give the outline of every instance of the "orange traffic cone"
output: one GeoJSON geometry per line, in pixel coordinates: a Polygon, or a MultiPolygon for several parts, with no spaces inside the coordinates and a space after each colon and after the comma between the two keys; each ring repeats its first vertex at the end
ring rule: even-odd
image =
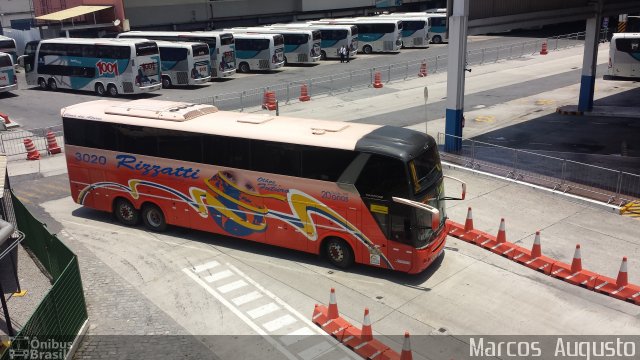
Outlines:
{"type": "Polygon", "coordinates": [[[373,87],[376,88],[382,88],[383,86],[383,84],[381,82],[381,74],[380,72],[376,72],[374,78],[374,82],[373,87]]]}
{"type": "Polygon", "coordinates": [[[299,99],[299,101],[308,101],[310,100],[310,96],[308,94],[308,89],[306,84],[302,84],[304,85],[301,85],[301,93],[299,99]]]}
{"type": "Polygon", "coordinates": [[[11,122],[8,115],[3,113],[0,113],[0,118],[2,118],[5,124],[10,124],[11,122]]]}
{"type": "Polygon", "coordinates": [[[541,256],[542,255],[541,250],[540,231],[536,231],[536,233],[533,246],[531,252],[531,257],[533,258],[537,258],[541,256]]]}
{"type": "Polygon", "coordinates": [[[468,211],[467,216],[465,223],[464,230],[466,232],[473,230],[472,207],[468,207],[468,211]]]}
{"type": "Polygon", "coordinates": [[[369,341],[373,340],[372,329],[370,320],[369,315],[369,309],[365,307],[364,314],[364,318],[361,333],[361,339],[364,341],[369,341]]]}
{"type": "Polygon", "coordinates": [[[40,159],[40,155],[34,144],[32,140],[28,138],[27,138],[23,140],[27,153],[27,159],[30,160],[38,160],[40,159]]]}
{"type": "Polygon", "coordinates": [[[506,238],[505,223],[504,218],[502,218],[501,221],[498,234],[497,237],[497,241],[498,243],[502,243],[506,242],[506,238]]]}
{"type": "Polygon", "coordinates": [[[61,153],[61,149],[57,144],[55,135],[52,131],[48,131],[47,135],[48,151],[50,155],[61,153]]]}
{"type": "Polygon", "coordinates": [[[427,62],[425,61],[424,60],[421,64],[420,69],[418,76],[421,77],[426,77],[428,74],[427,62]]]}
{"type": "Polygon", "coordinates": [[[410,340],[410,336],[409,332],[405,332],[404,337],[404,339],[402,351],[400,356],[400,360],[412,360],[412,354],[410,340]]]}
{"type": "Polygon", "coordinates": [[[269,91],[268,91],[264,93],[262,108],[265,109],[272,111],[276,109],[276,97],[275,92],[269,91]]]}
{"type": "Polygon", "coordinates": [[[331,319],[335,319],[339,317],[339,314],[336,299],[335,293],[335,289],[331,287],[330,294],[330,300],[328,310],[328,318],[331,319]]]}
{"type": "Polygon", "coordinates": [[[628,285],[627,263],[627,257],[623,257],[623,258],[619,272],[616,282],[617,287],[623,287],[628,285]]]}
{"type": "Polygon", "coordinates": [[[571,266],[571,273],[574,274],[581,271],[582,269],[581,257],[581,253],[580,244],[577,244],[576,247],[573,259],[571,266]]]}
{"type": "Polygon", "coordinates": [[[542,44],[541,51],[540,50],[540,55],[546,55],[548,54],[547,43],[545,40],[542,44]]]}

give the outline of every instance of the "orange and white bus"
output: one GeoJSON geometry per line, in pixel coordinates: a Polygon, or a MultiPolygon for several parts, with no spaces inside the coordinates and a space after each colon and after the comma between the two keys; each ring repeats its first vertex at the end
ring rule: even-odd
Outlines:
{"type": "Polygon", "coordinates": [[[113,213],[121,223],[132,227],[142,221],[150,231],[163,231],[170,225],[191,228],[326,256],[336,266],[344,269],[354,262],[411,273],[422,272],[442,253],[447,235],[445,223],[445,199],[444,183],[438,148],[433,138],[423,133],[397,127],[219,111],[214,106],[155,100],[139,100],[124,102],[113,100],[99,100],[73,105],[62,109],[66,156],[72,198],[78,203],[90,208],[113,213]]]}

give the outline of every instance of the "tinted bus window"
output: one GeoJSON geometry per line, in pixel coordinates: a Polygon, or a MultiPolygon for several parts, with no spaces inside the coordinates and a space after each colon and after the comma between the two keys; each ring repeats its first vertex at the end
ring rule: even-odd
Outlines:
{"type": "Polygon", "coordinates": [[[635,53],[640,52],[640,39],[631,39],[621,38],[616,40],[616,50],[623,52],[635,53]]]}
{"type": "Polygon", "coordinates": [[[136,44],[135,46],[136,48],[136,52],[137,56],[142,56],[158,54],[158,50],[157,46],[155,42],[147,42],[146,43],[136,44]]]}
{"type": "Polygon", "coordinates": [[[425,21],[403,21],[403,29],[405,30],[409,30],[413,31],[417,30],[421,30],[425,28],[425,21]]]}
{"type": "Polygon", "coordinates": [[[265,141],[252,140],[252,170],[290,176],[300,176],[300,170],[301,166],[300,157],[300,153],[297,145],[265,141]]]}
{"type": "Polygon", "coordinates": [[[288,45],[301,45],[306,44],[309,40],[309,35],[305,34],[283,34],[284,39],[284,43],[288,45]]]}
{"type": "Polygon", "coordinates": [[[176,61],[174,62],[185,60],[187,57],[187,49],[183,48],[163,47],[159,48],[160,52],[160,56],[162,61],[176,61]]]}
{"type": "MultiPolygon", "coordinates": [[[[220,39],[221,43],[221,45],[229,45],[234,43],[234,37],[231,35],[221,35],[220,39]]],[[[214,44],[215,46],[215,43],[214,44]]]]}
{"type": "Polygon", "coordinates": [[[96,58],[123,59],[129,59],[131,56],[130,46],[119,46],[99,45],[95,45],[96,58]]]}
{"type": "Polygon", "coordinates": [[[196,56],[200,56],[207,55],[209,54],[209,50],[208,46],[204,45],[193,45],[192,47],[193,55],[196,56]]]}
{"type": "Polygon", "coordinates": [[[433,18],[430,18],[432,28],[433,27],[442,27],[446,26],[446,18],[442,17],[437,17],[433,18]]]}
{"type": "Polygon", "coordinates": [[[277,35],[273,37],[274,41],[274,45],[276,46],[283,45],[284,43],[284,39],[282,35],[277,35]]]}
{"type": "Polygon", "coordinates": [[[0,48],[7,49],[11,49],[15,48],[15,44],[13,40],[0,40],[0,48]]]}
{"type": "Polygon", "coordinates": [[[305,178],[336,182],[342,173],[358,154],[357,152],[338,149],[332,149],[309,146],[303,146],[301,149],[301,176],[305,178]]]}
{"type": "Polygon", "coordinates": [[[6,56],[2,55],[4,56],[0,56],[0,67],[7,67],[12,65],[11,58],[10,60],[10,56],[6,56]]]}
{"type": "Polygon", "coordinates": [[[322,39],[322,35],[321,31],[318,30],[314,30],[312,33],[312,39],[315,40],[320,40],[322,39]]]}

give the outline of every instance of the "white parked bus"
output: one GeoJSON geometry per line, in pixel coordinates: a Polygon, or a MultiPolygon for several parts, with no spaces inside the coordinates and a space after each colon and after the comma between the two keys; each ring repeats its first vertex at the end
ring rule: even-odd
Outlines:
{"type": "Polygon", "coordinates": [[[11,55],[12,59],[15,63],[17,60],[17,52],[16,43],[14,39],[0,35],[0,52],[6,53],[10,55],[11,55]]]}
{"type": "Polygon", "coordinates": [[[212,70],[211,78],[221,78],[228,77],[236,73],[236,68],[235,41],[233,34],[228,32],[212,31],[184,32],[152,31],[129,31],[118,35],[119,38],[144,38],[154,40],[194,42],[201,42],[207,44],[209,47],[212,70]]]}
{"type": "Polygon", "coordinates": [[[430,18],[426,16],[422,17],[415,17],[392,14],[383,14],[378,17],[384,18],[397,19],[402,20],[402,47],[428,47],[429,42],[430,18]]]}
{"type": "Polygon", "coordinates": [[[366,18],[352,18],[330,19],[324,19],[310,22],[313,24],[339,24],[356,25],[358,29],[358,35],[359,47],[365,54],[369,54],[373,52],[395,52],[399,51],[402,44],[402,21],[397,19],[386,19],[378,17],[368,17],[366,18]]]}
{"type": "Polygon", "coordinates": [[[448,26],[447,21],[446,10],[445,8],[445,13],[415,12],[404,12],[394,13],[390,16],[403,17],[414,17],[418,18],[429,17],[429,38],[432,43],[437,44],[448,42],[448,26]]]}
{"type": "Polygon", "coordinates": [[[11,55],[7,53],[0,52],[0,92],[5,92],[9,91],[16,90],[18,86],[17,83],[17,77],[15,71],[13,59],[11,55]]]}
{"type": "Polygon", "coordinates": [[[607,80],[621,80],[640,81],[640,33],[614,33],[610,42],[608,74],[603,78],[607,80]]]}
{"type": "Polygon", "coordinates": [[[37,85],[42,89],[66,89],[94,91],[101,96],[105,95],[116,96],[120,94],[134,94],[159,90],[161,86],[160,71],[160,56],[155,42],[142,39],[98,39],[76,38],[60,38],[27,43],[24,55],[20,57],[20,64],[25,68],[27,85],[37,85]]]}
{"type": "Polygon", "coordinates": [[[274,24],[269,26],[270,28],[277,29],[310,29],[319,30],[321,34],[320,53],[321,60],[332,58],[339,58],[338,50],[343,46],[350,50],[350,59],[356,58],[358,47],[358,30],[356,25],[313,25],[309,23],[291,23],[289,24],[274,24]]]}
{"type": "Polygon", "coordinates": [[[280,68],[284,65],[284,37],[280,34],[268,34],[232,32],[236,42],[236,56],[238,63],[238,71],[241,72],[273,70],[280,68]]]}
{"type": "Polygon", "coordinates": [[[163,88],[169,88],[173,86],[182,86],[199,85],[208,82],[211,77],[211,64],[209,48],[205,43],[181,42],[156,41],[158,46],[161,60],[162,84],[163,88]]]}
{"type": "Polygon", "coordinates": [[[290,64],[312,64],[318,62],[321,57],[321,32],[317,29],[296,29],[292,28],[288,29],[283,28],[261,27],[237,27],[230,30],[237,32],[273,34],[279,34],[283,35],[284,43],[284,57],[285,65],[290,64]]]}

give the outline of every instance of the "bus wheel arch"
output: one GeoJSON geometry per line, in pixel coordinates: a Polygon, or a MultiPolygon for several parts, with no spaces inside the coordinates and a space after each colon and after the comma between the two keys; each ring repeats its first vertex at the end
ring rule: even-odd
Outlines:
{"type": "Polygon", "coordinates": [[[327,58],[326,52],[323,50],[321,50],[321,54],[320,59],[322,60],[326,60],[327,58]]]}
{"type": "Polygon", "coordinates": [[[241,62],[238,66],[238,70],[242,73],[247,73],[250,71],[250,67],[248,63],[246,62],[241,62]]]}
{"type": "Polygon", "coordinates": [[[146,202],[141,206],[142,212],[142,220],[145,227],[149,230],[156,232],[161,232],[165,231],[167,227],[166,218],[161,208],[155,204],[151,202],[146,202]]]}
{"type": "Polygon", "coordinates": [[[367,44],[363,46],[363,53],[366,54],[370,54],[374,51],[373,50],[372,46],[367,44]]]}
{"type": "Polygon", "coordinates": [[[166,88],[170,88],[172,85],[172,83],[170,77],[166,75],[162,75],[162,87],[166,89],[166,88]]]}
{"type": "Polygon", "coordinates": [[[433,44],[438,44],[442,43],[442,37],[439,35],[434,35],[431,40],[433,44]]]}
{"type": "Polygon", "coordinates": [[[140,213],[130,201],[123,197],[118,197],[114,199],[113,212],[116,218],[123,224],[127,226],[134,226],[138,224],[140,220],[140,213]]]}
{"type": "Polygon", "coordinates": [[[42,77],[39,77],[38,80],[38,85],[41,90],[45,90],[48,89],[48,85],[46,80],[42,77]]]}
{"type": "Polygon", "coordinates": [[[96,94],[100,96],[104,96],[106,94],[106,90],[104,86],[101,82],[97,82],[95,85],[95,90],[96,94]]]}
{"type": "Polygon", "coordinates": [[[351,245],[345,239],[335,236],[329,236],[323,240],[321,248],[321,254],[332,264],[341,269],[345,269],[351,266],[355,260],[355,254],[351,245]]]}
{"type": "Polygon", "coordinates": [[[114,97],[118,96],[118,90],[116,85],[112,83],[107,86],[107,92],[110,96],[114,97]]]}

